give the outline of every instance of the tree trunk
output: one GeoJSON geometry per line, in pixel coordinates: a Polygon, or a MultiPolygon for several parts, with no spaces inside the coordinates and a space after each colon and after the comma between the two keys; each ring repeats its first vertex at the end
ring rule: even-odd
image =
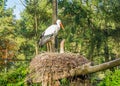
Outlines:
{"type": "MultiPolygon", "coordinates": [[[[53,0],[53,7],[52,20],[52,24],[55,24],[57,19],[57,14],[58,4],[57,0],[53,0]]],[[[54,51],[52,52],[57,51],[58,45],[57,40],[58,42],[57,35],[54,40],[54,42],[55,44],[51,46],[53,46],[53,50],[51,51],[54,51]]]]}
{"type": "Polygon", "coordinates": [[[35,35],[36,39],[35,44],[35,52],[37,56],[38,54],[38,50],[37,37],[37,27],[38,29],[37,25],[38,27],[37,22],[37,16],[35,11],[35,18],[34,16],[35,20],[35,35]]]}
{"type": "Polygon", "coordinates": [[[52,24],[55,24],[57,19],[57,0],[53,0],[53,9],[52,20],[52,24]]]}
{"type": "MultiPolygon", "coordinates": [[[[37,14],[35,9],[34,16],[34,22],[35,34],[36,41],[35,42],[35,54],[38,55],[38,48],[37,39],[37,35],[38,27],[37,14]]],[[[35,3],[35,1],[33,2],[35,3]]],[[[36,6],[37,5],[35,5],[35,6],[36,6]]]]}

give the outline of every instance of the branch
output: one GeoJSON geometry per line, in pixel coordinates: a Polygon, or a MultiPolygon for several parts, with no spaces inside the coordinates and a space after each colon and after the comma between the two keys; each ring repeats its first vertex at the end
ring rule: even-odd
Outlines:
{"type": "Polygon", "coordinates": [[[70,70],[70,74],[72,74],[69,76],[82,75],[92,73],[104,70],[114,67],[115,67],[120,65],[120,58],[118,59],[104,63],[99,65],[93,66],[84,65],[83,67],[79,67],[75,69],[70,70]]]}
{"type": "Polygon", "coordinates": [[[110,68],[115,67],[120,65],[120,58],[112,61],[111,61],[98,65],[94,66],[90,68],[89,69],[89,73],[97,72],[100,71],[105,70],[110,68]]]}

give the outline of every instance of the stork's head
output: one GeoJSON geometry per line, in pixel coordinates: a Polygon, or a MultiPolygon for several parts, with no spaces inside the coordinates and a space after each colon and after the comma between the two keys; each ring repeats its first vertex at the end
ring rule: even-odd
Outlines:
{"type": "Polygon", "coordinates": [[[62,29],[64,29],[63,25],[61,21],[61,20],[58,19],[56,22],[58,26],[59,25],[62,29]]]}

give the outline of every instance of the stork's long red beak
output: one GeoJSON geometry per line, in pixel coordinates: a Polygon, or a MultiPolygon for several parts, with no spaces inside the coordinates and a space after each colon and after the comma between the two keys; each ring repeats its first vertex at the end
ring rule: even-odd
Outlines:
{"type": "Polygon", "coordinates": [[[63,25],[64,24],[60,23],[61,28],[64,29],[63,25]]]}

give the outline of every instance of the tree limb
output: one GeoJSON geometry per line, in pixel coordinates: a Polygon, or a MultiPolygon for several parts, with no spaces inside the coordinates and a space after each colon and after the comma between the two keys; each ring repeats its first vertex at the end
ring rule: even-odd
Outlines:
{"type": "Polygon", "coordinates": [[[101,64],[95,66],[91,66],[85,65],[83,67],[79,67],[75,69],[70,70],[71,76],[80,75],[82,75],[96,72],[108,69],[114,67],[119,66],[120,64],[120,58],[118,59],[111,61],[101,64]]]}

